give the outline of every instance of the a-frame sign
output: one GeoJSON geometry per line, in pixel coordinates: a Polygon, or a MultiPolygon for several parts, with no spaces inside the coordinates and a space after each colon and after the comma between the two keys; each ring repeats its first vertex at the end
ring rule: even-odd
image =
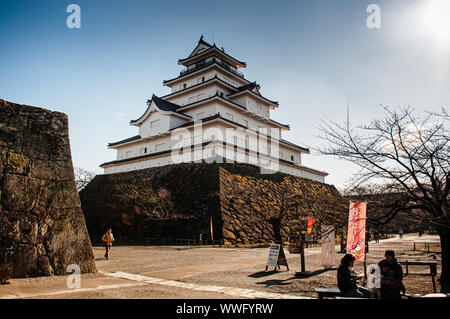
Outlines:
{"type": "Polygon", "coordinates": [[[268,260],[267,262],[265,271],[267,271],[269,267],[273,267],[275,272],[277,268],[280,269],[280,266],[286,266],[288,271],[289,271],[289,269],[285,254],[281,244],[273,244],[270,246],[268,260]]]}

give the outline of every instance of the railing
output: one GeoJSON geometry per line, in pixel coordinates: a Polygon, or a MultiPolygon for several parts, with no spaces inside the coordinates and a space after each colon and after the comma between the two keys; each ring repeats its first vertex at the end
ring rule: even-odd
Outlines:
{"type": "MultiPolygon", "coordinates": [[[[253,247],[251,248],[260,247],[269,247],[271,243],[269,242],[243,243],[239,243],[235,242],[231,243],[225,243],[221,240],[217,240],[205,239],[201,240],[197,239],[165,238],[139,237],[134,238],[132,237],[127,237],[117,236],[114,244],[115,246],[132,245],[144,245],[167,246],[201,246],[224,247],[253,247]]],[[[97,241],[92,240],[92,246],[104,246],[104,243],[97,241]]]]}
{"type": "MultiPolygon", "coordinates": [[[[115,246],[134,245],[143,245],[166,246],[202,246],[225,247],[236,247],[255,248],[268,247],[275,241],[264,241],[248,243],[239,242],[235,241],[224,244],[223,240],[212,240],[208,238],[200,240],[197,238],[186,239],[180,238],[164,238],[142,237],[127,237],[117,236],[114,244],[115,246]]],[[[305,241],[305,248],[320,247],[322,242],[317,241],[305,241]]],[[[92,240],[92,246],[104,246],[104,243],[92,240]]],[[[287,247],[293,244],[283,240],[283,246],[287,247]]]]}
{"type": "Polygon", "coordinates": [[[440,242],[414,242],[413,245],[413,250],[415,251],[419,251],[423,252],[440,254],[442,252],[440,242]]]}
{"type": "Polygon", "coordinates": [[[211,64],[216,63],[224,68],[229,71],[237,75],[242,78],[244,78],[244,74],[233,67],[227,63],[217,58],[213,57],[212,57],[197,63],[196,63],[194,67],[188,68],[180,72],[180,76],[194,71],[211,64]]]}

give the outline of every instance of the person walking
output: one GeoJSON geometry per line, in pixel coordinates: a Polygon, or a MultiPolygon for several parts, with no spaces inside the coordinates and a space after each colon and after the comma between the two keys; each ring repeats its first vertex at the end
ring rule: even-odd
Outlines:
{"type": "Polygon", "coordinates": [[[366,252],[367,253],[369,253],[369,243],[371,239],[371,235],[370,232],[366,232],[365,244],[366,252]]]}
{"type": "Polygon", "coordinates": [[[345,297],[371,298],[371,294],[369,290],[359,285],[358,285],[356,281],[363,278],[363,275],[357,276],[353,269],[355,258],[352,254],[346,254],[342,259],[339,267],[337,271],[337,277],[338,287],[342,295],[345,297]]]}
{"type": "Polygon", "coordinates": [[[0,285],[5,285],[9,284],[9,276],[10,272],[9,265],[5,263],[1,262],[0,263],[0,285]]]}
{"type": "Polygon", "coordinates": [[[375,230],[374,233],[374,238],[376,243],[379,243],[379,235],[378,231],[375,230]]]}
{"type": "Polygon", "coordinates": [[[115,240],[113,235],[112,233],[112,229],[110,228],[108,228],[107,232],[102,236],[102,240],[105,244],[105,257],[108,261],[109,259],[109,252],[111,248],[112,244],[115,240]]]}
{"type": "Polygon", "coordinates": [[[403,271],[401,266],[395,257],[395,252],[391,250],[387,250],[385,253],[385,259],[381,260],[378,264],[381,271],[382,278],[381,279],[381,299],[401,299],[401,292],[405,295],[405,287],[402,281],[403,279],[403,271]]]}

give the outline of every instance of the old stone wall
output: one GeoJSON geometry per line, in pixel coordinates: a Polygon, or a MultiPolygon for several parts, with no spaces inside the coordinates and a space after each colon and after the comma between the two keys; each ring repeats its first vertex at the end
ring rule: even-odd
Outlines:
{"type": "Polygon", "coordinates": [[[308,216],[321,216],[322,221],[333,224],[345,221],[347,205],[334,186],[280,173],[261,176],[259,167],[246,164],[205,164],[185,163],[114,174],[99,175],[80,192],[81,201],[91,239],[97,241],[106,227],[112,227],[116,237],[134,237],[198,239],[200,234],[209,239],[209,219],[213,218],[214,240],[222,240],[224,244],[251,244],[275,241],[277,230],[276,216],[285,214],[280,220],[278,233],[285,241],[290,234],[306,228],[306,220],[308,216]],[[294,194],[298,195],[296,214],[280,212],[285,196],[294,194]],[[168,201],[161,207],[157,194],[160,189],[166,189],[170,194],[168,201]],[[161,208],[166,210],[165,214],[160,213],[161,208]],[[148,215],[143,214],[144,209],[148,215]]]}
{"type": "Polygon", "coordinates": [[[201,233],[205,238],[209,238],[209,220],[213,218],[214,234],[221,234],[219,199],[219,178],[217,165],[183,163],[182,164],[166,166],[113,174],[98,175],[84,188],[80,192],[82,207],[92,242],[98,242],[106,228],[111,227],[118,243],[123,237],[128,239],[136,237],[183,239],[198,239],[201,233]],[[165,199],[161,199],[158,195],[161,190],[167,190],[169,196],[165,199]]]}
{"type": "Polygon", "coordinates": [[[68,133],[68,118],[65,114],[31,106],[16,104],[0,99],[0,263],[3,268],[8,267],[11,277],[19,277],[66,274],[67,265],[78,264],[82,272],[92,272],[96,270],[91,244],[86,227],[75,182],[68,133]]]}
{"type": "MultiPolygon", "coordinates": [[[[271,174],[261,174],[259,168],[251,165],[243,164],[233,165],[227,164],[220,167],[220,191],[221,209],[223,224],[223,239],[225,243],[240,244],[247,244],[273,241],[277,239],[286,241],[290,234],[298,234],[306,229],[307,217],[316,217],[316,229],[320,229],[320,223],[333,225],[337,228],[346,224],[346,215],[347,203],[339,193],[334,186],[327,184],[281,173],[271,174]]],[[[319,237],[319,232],[315,230],[315,236],[319,237]]]]}

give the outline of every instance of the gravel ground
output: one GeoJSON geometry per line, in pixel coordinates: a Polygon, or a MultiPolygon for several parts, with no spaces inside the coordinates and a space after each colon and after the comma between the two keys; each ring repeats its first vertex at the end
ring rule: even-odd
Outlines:
{"type": "MultiPolygon", "coordinates": [[[[69,290],[66,284],[67,276],[60,276],[18,279],[11,280],[11,285],[0,286],[0,297],[9,298],[150,298],[173,299],[213,299],[242,298],[246,296],[228,295],[220,292],[206,291],[155,284],[149,284],[131,280],[110,277],[106,274],[112,272],[123,272],[191,284],[250,289],[254,291],[270,293],[278,293],[290,296],[316,297],[314,287],[336,287],[336,270],[324,271],[321,262],[320,246],[306,249],[306,270],[313,272],[312,276],[305,278],[296,277],[295,273],[300,271],[300,255],[295,254],[291,255],[285,247],[285,252],[289,266],[289,271],[283,266],[275,272],[271,269],[265,273],[265,266],[268,255],[268,248],[171,247],[167,246],[114,246],[111,251],[110,260],[104,260],[104,247],[93,247],[99,272],[94,274],[82,274],[81,279],[81,290],[69,290]]],[[[378,243],[370,242],[367,264],[376,263],[382,259],[386,249],[391,249],[395,251],[399,260],[432,260],[431,253],[413,251],[413,242],[425,242],[439,244],[438,236],[425,235],[420,238],[415,234],[406,234],[403,239],[396,239],[383,240],[378,243]]],[[[424,275],[429,272],[429,268],[410,266],[409,271],[420,275],[409,275],[405,277],[404,283],[409,294],[433,292],[431,277],[424,275]]],[[[363,272],[362,263],[355,263],[355,271],[363,272]]],[[[336,266],[344,254],[336,253],[336,266]]],[[[436,254],[437,259],[440,263],[440,255],[436,254]]]]}

